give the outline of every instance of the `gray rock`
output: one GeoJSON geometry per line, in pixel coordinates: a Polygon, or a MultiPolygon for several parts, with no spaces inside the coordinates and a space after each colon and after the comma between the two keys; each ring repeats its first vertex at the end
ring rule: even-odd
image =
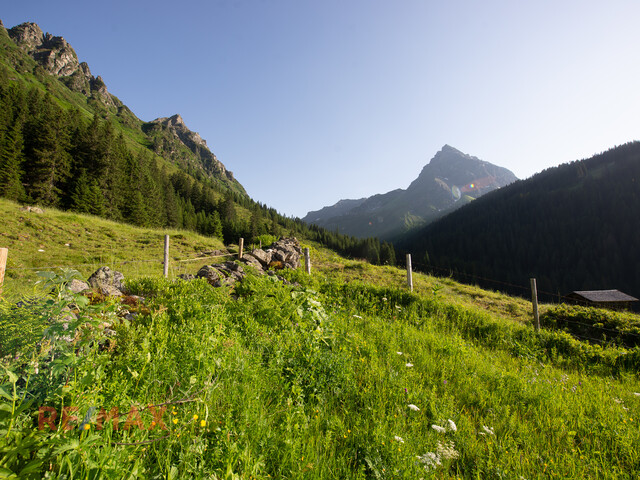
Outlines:
{"type": "Polygon", "coordinates": [[[87,290],[90,290],[90,285],[86,282],[77,279],[76,279],[71,280],[67,285],[67,287],[72,293],[77,294],[87,290]]]}
{"type": "Polygon", "coordinates": [[[221,275],[219,271],[211,265],[206,265],[202,267],[196,274],[196,278],[205,278],[208,282],[210,284],[214,286],[221,278],[221,275]]]}
{"type": "Polygon", "coordinates": [[[111,296],[122,296],[126,289],[123,283],[124,277],[122,273],[117,271],[113,271],[108,267],[104,266],[97,270],[88,280],[89,285],[103,294],[111,296]]]}
{"type": "Polygon", "coordinates": [[[263,267],[267,267],[268,265],[271,261],[272,254],[271,252],[267,252],[261,249],[256,249],[249,253],[251,255],[257,259],[261,263],[263,267]]]}

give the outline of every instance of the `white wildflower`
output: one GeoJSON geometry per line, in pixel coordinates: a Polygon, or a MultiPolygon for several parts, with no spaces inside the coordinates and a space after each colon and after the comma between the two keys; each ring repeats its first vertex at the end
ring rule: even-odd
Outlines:
{"type": "Polygon", "coordinates": [[[355,318],[362,319],[362,317],[358,315],[355,315],[354,313],[353,317],[355,318]]]}
{"type": "Polygon", "coordinates": [[[431,469],[435,469],[436,467],[441,465],[441,459],[439,455],[433,452],[428,452],[421,456],[417,456],[420,462],[424,463],[424,468],[427,470],[431,469]]]}
{"type": "Polygon", "coordinates": [[[399,443],[404,443],[404,439],[402,437],[398,436],[394,436],[394,440],[399,443]]]}
{"type": "Polygon", "coordinates": [[[406,367],[413,367],[413,364],[411,363],[406,363],[406,367]]]}
{"type": "Polygon", "coordinates": [[[414,411],[418,411],[421,410],[417,406],[413,404],[409,404],[408,407],[409,408],[414,411]]]}
{"type": "Polygon", "coordinates": [[[635,396],[639,396],[640,398],[640,392],[633,392],[634,397],[635,396]]]}
{"type": "Polygon", "coordinates": [[[437,432],[444,433],[446,432],[446,429],[438,425],[434,424],[432,425],[432,429],[436,430],[437,432]]]}
{"type": "Polygon", "coordinates": [[[495,434],[492,428],[488,427],[483,425],[483,427],[484,433],[483,432],[479,432],[484,435],[485,434],[494,435],[496,435],[495,434]]]}
{"type": "Polygon", "coordinates": [[[614,397],[613,400],[615,403],[621,404],[624,402],[621,399],[617,398],[614,397]]]}
{"type": "Polygon", "coordinates": [[[438,442],[436,451],[439,456],[443,459],[447,460],[448,459],[455,459],[459,457],[459,452],[455,449],[455,445],[453,441],[447,442],[446,441],[442,443],[438,442]]]}
{"type": "Polygon", "coordinates": [[[399,355],[403,355],[403,352],[399,351],[395,352],[399,355]]]}
{"type": "Polygon", "coordinates": [[[451,431],[455,432],[457,431],[457,427],[453,420],[449,419],[448,420],[448,426],[451,431]]]}
{"type": "Polygon", "coordinates": [[[388,300],[386,299],[388,298],[384,297],[381,299],[386,302],[388,300]]]}

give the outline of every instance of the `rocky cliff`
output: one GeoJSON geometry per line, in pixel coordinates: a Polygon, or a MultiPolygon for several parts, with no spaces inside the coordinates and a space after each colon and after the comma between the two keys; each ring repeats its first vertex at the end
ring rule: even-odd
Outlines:
{"type": "Polygon", "coordinates": [[[91,73],[88,65],[84,62],[79,62],[76,52],[64,38],[59,36],[54,36],[49,33],[44,33],[38,25],[29,21],[7,30],[8,35],[21,49],[35,60],[46,72],[59,78],[72,90],[97,99],[107,106],[116,108],[123,106],[121,102],[107,91],[106,84],[100,76],[94,77],[91,73]]]}

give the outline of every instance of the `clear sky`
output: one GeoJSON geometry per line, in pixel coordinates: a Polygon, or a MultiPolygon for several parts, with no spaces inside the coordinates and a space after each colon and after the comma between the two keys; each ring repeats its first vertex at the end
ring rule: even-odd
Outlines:
{"type": "Polygon", "coordinates": [[[39,24],[43,31],[66,38],[95,76],[101,75],[109,91],[121,99],[143,121],[180,113],[189,128],[204,137],[210,148],[255,199],[289,216],[301,216],[345,198],[359,198],[406,187],[444,144],[513,171],[520,178],[526,178],[546,168],[586,157],[640,137],[640,2],[615,0],[250,0],[114,0],[108,2],[23,0],[7,2],[0,8],[0,18],[7,29],[28,20],[39,24]]]}

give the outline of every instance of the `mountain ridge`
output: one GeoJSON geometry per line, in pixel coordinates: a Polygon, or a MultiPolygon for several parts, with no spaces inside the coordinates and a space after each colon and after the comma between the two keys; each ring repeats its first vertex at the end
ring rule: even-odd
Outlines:
{"type": "MultiPolygon", "coordinates": [[[[81,94],[93,101],[97,102],[107,109],[133,118],[134,123],[140,123],[142,129],[148,133],[156,125],[163,125],[167,131],[195,155],[197,161],[186,162],[203,169],[208,174],[218,178],[233,189],[245,194],[245,190],[226,167],[209,148],[205,140],[197,133],[189,130],[180,114],[158,118],[149,122],[143,122],[121,101],[107,89],[107,85],[101,76],[92,76],[89,64],[80,61],[73,47],[61,36],[55,36],[42,30],[38,24],[31,22],[25,22],[8,29],[0,22],[0,29],[5,31],[18,48],[32,58],[45,72],[58,78],[70,90],[81,94]]],[[[159,154],[164,153],[156,142],[154,150],[159,154]]]]}
{"type": "Polygon", "coordinates": [[[462,152],[446,143],[423,168],[417,178],[405,189],[398,189],[357,200],[342,200],[331,206],[307,213],[303,221],[358,237],[377,236],[384,239],[392,239],[419,225],[426,224],[454,209],[488,192],[509,184],[518,178],[506,168],[497,166],[462,152]]]}

